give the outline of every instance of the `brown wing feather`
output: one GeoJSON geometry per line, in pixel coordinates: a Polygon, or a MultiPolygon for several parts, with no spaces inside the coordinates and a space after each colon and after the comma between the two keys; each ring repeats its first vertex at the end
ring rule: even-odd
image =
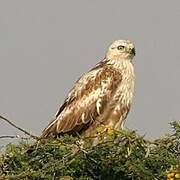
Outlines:
{"type": "MultiPolygon", "coordinates": [[[[59,115],[64,109],[67,105],[73,102],[74,99],[75,101],[75,94],[76,88],[74,87],[70,92],[68,98],[67,97],[63,104],[60,108],[56,114],[56,119],[59,115]]],[[[104,64],[105,65],[106,64],[106,60],[104,57],[103,61],[102,61],[95,66],[94,68],[89,71],[89,72],[102,68],[104,64]]],[[[80,80],[81,82],[82,77],[77,80],[79,81],[76,81],[76,83],[77,85],[80,80]]],[[[85,88],[87,89],[87,83],[85,88]]]]}
{"type": "Polygon", "coordinates": [[[111,67],[102,61],[102,63],[100,63],[94,68],[86,74],[81,77],[76,83],[74,87],[70,92],[67,98],[64,103],[61,107],[56,115],[56,119],[52,121],[44,131],[43,130],[42,137],[45,138],[51,136],[55,136],[66,133],[73,134],[79,133],[89,127],[100,113],[102,112],[108,101],[112,96],[113,93],[115,93],[117,85],[121,82],[121,73],[111,67]],[[98,108],[97,101],[99,100],[101,105],[98,108]]]}

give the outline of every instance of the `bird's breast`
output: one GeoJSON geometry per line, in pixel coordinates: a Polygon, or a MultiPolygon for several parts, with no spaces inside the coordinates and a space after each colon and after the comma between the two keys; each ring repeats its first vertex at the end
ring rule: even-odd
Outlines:
{"type": "Polygon", "coordinates": [[[107,124],[113,127],[120,126],[126,117],[131,105],[133,96],[134,88],[134,82],[135,80],[133,67],[131,63],[130,62],[126,62],[120,66],[118,66],[118,68],[121,73],[121,80],[118,85],[115,92],[112,97],[108,103],[106,114],[107,124]]]}
{"type": "Polygon", "coordinates": [[[118,100],[121,105],[129,106],[132,102],[133,95],[134,91],[134,84],[135,80],[134,69],[132,63],[128,61],[129,62],[124,61],[126,62],[123,62],[121,67],[119,67],[121,72],[122,78],[121,82],[120,82],[116,92],[115,96],[117,96],[119,100],[118,100]]]}

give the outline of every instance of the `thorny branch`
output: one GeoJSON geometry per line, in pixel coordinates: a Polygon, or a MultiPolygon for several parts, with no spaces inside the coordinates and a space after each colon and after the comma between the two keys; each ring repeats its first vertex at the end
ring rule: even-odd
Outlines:
{"type": "MultiPolygon", "coordinates": [[[[19,127],[6,118],[0,115],[0,119],[3,120],[15,128],[27,135],[34,139],[39,140],[39,137],[38,137],[34,135],[33,135],[25,130],[19,127]]],[[[18,138],[18,136],[1,136],[0,138],[18,138]]]]}

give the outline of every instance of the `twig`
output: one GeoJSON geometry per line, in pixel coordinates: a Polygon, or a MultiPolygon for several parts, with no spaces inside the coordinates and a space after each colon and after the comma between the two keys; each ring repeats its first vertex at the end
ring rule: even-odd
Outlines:
{"type": "Polygon", "coordinates": [[[21,131],[27,135],[33,138],[34,139],[39,140],[39,137],[36,136],[31,134],[25,130],[19,127],[6,118],[0,115],[0,119],[4,120],[5,121],[10,124],[10,125],[14,127],[20,131],[21,131]]]}
{"type": "Polygon", "coordinates": [[[0,136],[0,139],[9,138],[18,138],[17,134],[16,136],[10,135],[2,135],[4,136],[0,136]]]}
{"type": "Polygon", "coordinates": [[[156,141],[145,140],[145,142],[149,144],[158,146],[160,144],[155,140],[156,141]]]}
{"type": "Polygon", "coordinates": [[[0,139],[11,138],[11,139],[15,138],[19,139],[18,138],[25,140],[27,140],[31,138],[31,137],[26,138],[28,137],[22,137],[19,135],[2,135],[1,137],[0,135],[0,139]]]}

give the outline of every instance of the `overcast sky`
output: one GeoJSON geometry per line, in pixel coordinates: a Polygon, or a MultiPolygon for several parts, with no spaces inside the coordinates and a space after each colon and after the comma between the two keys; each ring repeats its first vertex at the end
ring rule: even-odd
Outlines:
{"type": "MultiPolygon", "coordinates": [[[[82,73],[86,72],[104,57],[107,48],[115,39],[128,39],[135,43],[137,54],[134,60],[136,78],[135,91],[135,95],[132,107],[125,126],[128,128],[136,129],[141,135],[145,134],[149,137],[153,138],[157,138],[169,131],[170,127],[168,123],[173,120],[180,120],[180,7],[180,0],[175,0],[171,1],[157,0],[146,1],[142,0],[133,1],[109,0],[60,0],[33,0],[29,1],[19,0],[0,0],[0,84],[0,114],[10,119],[16,124],[39,136],[43,129],[54,116],[59,107],[63,102],[69,90],[82,73]]],[[[20,133],[17,130],[6,124],[0,121],[0,135],[15,135],[20,133]]]]}

